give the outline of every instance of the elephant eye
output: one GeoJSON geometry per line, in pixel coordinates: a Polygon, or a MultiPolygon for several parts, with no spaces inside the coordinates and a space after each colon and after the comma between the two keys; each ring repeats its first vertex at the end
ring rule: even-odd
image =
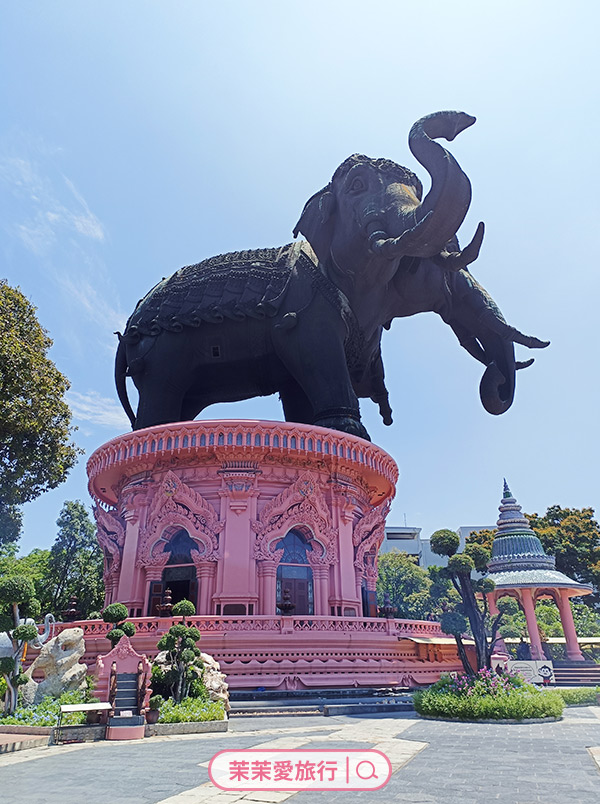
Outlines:
{"type": "Polygon", "coordinates": [[[362,179],[357,177],[352,182],[349,188],[349,192],[359,192],[365,190],[365,184],[362,179]]]}

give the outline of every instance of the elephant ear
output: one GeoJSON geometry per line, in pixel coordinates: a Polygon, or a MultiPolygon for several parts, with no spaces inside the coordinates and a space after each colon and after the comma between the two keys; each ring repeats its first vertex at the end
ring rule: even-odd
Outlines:
{"type": "Polygon", "coordinates": [[[312,196],[305,205],[300,218],[293,231],[294,238],[301,233],[307,240],[320,261],[325,261],[329,254],[330,246],[333,235],[334,226],[335,197],[329,185],[312,196]]]}

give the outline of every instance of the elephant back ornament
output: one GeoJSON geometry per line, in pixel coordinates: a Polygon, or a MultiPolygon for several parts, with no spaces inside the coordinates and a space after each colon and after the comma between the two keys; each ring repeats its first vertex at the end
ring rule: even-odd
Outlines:
{"type": "Polygon", "coordinates": [[[193,419],[209,405],[279,392],[287,421],[324,426],[369,438],[360,418],[359,397],[376,401],[385,424],[392,424],[381,353],[381,335],[394,319],[433,310],[453,329],[461,345],[486,367],[479,387],[482,404],[489,413],[505,413],[514,399],[516,370],[532,363],[515,361],[514,343],[541,349],[549,344],[509,326],[492,298],[474,279],[467,267],[477,259],[485,230],[481,222],[470,244],[461,250],[456,236],[472,200],[470,182],[452,155],[436,139],[450,140],[476,120],[463,112],[445,111],[426,116],[415,123],[409,134],[409,148],[431,176],[431,188],[424,198],[422,184],[414,173],[390,160],[355,154],[339,165],[329,184],[309,199],[293,232],[306,238],[281,247],[224,254],[181,269],[155,286],[138,304],[119,340],[115,369],[117,393],[134,429],[193,419]],[[140,395],[136,414],[127,397],[126,377],[130,375],[140,395]]]}

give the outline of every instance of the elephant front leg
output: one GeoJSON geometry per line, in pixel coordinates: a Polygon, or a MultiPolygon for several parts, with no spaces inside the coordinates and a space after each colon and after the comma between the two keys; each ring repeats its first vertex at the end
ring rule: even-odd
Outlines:
{"type": "Polygon", "coordinates": [[[317,325],[313,317],[310,327],[298,325],[290,332],[279,332],[275,339],[275,350],[289,372],[304,392],[313,408],[312,424],[341,431],[369,440],[369,435],[361,421],[358,398],[354,392],[347,366],[343,342],[342,321],[339,327],[317,325]]]}

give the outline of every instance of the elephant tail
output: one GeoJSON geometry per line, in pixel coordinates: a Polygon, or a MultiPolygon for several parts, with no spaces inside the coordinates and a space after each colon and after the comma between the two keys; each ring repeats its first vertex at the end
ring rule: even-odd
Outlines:
{"type": "Polygon", "coordinates": [[[119,342],[115,362],[115,381],[118,396],[123,408],[131,423],[132,428],[134,428],[136,418],[128,398],[126,384],[126,376],[128,367],[125,344],[122,337],[121,333],[117,332],[119,342]]]}

